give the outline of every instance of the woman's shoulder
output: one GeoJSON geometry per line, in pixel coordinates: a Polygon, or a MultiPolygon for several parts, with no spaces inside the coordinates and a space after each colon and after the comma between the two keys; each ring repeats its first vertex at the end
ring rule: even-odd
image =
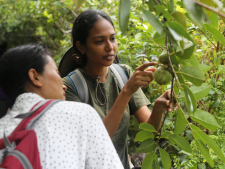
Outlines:
{"type": "Polygon", "coordinates": [[[117,64],[122,67],[122,68],[130,78],[130,75],[131,77],[132,71],[131,67],[125,64],[117,64]]]}

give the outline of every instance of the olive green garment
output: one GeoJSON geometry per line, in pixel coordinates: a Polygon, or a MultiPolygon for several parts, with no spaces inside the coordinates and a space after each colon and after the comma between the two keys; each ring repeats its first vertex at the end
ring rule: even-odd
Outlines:
{"type": "MultiPolygon", "coordinates": [[[[130,115],[134,114],[139,108],[145,105],[150,105],[149,101],[146,97],[141,89],[138,89],[138,91],[134,93],[130,100],[129,104],[126,109],[123,116],[118,128],[116,132],[112,138],[112,141],[125,169],[129,169],[128,155],[127,148],[127,141],[126,139],[128,131],[130,115]]],[[[114,74],[109,70],[106,81],[100,84],[101,87],[106,99],[106,104],[102,105],[103,106],[99,105],[95,97],[95,91],[97,83],[95,78],[91,77],[84,69],[79,69],[86,80],[89,92],[89,103],[98,113],[102,119],[103,119],[110,110],[114,103],[121,90],[114,74]]],[[[70,82],[67,77],[63,77],[63,82],[67,87],[66,95],[66,99],[70,101],[74,101],[81,102],[74,90],[70,82]]],[[[129,66],[121,64],[120,66],[123,68],[129,77],[131,76],[132,72],[129,66]]],[[[97,95],[100,102],[104,103],[104,97],[100,91],[100,89],[98,86],[98,93],[97,95]]]]}

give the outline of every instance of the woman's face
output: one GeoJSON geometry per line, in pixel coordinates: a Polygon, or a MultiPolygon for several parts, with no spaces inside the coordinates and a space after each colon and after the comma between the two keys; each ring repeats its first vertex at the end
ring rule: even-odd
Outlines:
{"type": "Polygon", "coordinates": [[[86,43],[83,47],[83,51],[87,56],[88,60],[86,66],[94,65],[99,66],[110,66],[113,62],[116,55],[117,47],[117,45],[116,34],[112,25],[109,21],[103,18],[102,18],[95,23],[89,33],[89,35],[86,41],[86,43]]]}
{"type": "Polygon", "coordinates": [[[62,82],[61,77],[59,74],[58,68],[53,59],[49,56],[47,56],[48,58],[48,62],[45,66],[45,67],[44,71],[41,77],[42,87],[41,95],[46,99],[60,99],[65,100],[65,92],[67,88],[62,82]]]}

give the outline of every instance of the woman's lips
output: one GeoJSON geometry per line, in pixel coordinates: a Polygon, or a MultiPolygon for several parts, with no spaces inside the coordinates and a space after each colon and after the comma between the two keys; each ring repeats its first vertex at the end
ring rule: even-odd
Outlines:
{"type": "Polygon", "coordinates": [[[107,60],[112,60],[114,57],[114,55],[110,55],[103,57],[107,60]]]}

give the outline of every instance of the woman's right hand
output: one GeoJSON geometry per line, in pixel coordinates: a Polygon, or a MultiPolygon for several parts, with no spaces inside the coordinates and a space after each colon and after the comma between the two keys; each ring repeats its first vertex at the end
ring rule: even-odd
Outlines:
{"type": "Polygon", "coordinates": [[[127,83],[125,85],[123,89],[123,90],[126,94],[131,95],[137,91],[139,87],[147,87],[149,84],[154,78],[153,73],[156,69],[157,68],[153,68],[145,69],[150,66],[154,66],[157,65],[157,62],[148,62],[143,64],[139,67],[137,67],[132,75],[129,79],[127,83]]]}

